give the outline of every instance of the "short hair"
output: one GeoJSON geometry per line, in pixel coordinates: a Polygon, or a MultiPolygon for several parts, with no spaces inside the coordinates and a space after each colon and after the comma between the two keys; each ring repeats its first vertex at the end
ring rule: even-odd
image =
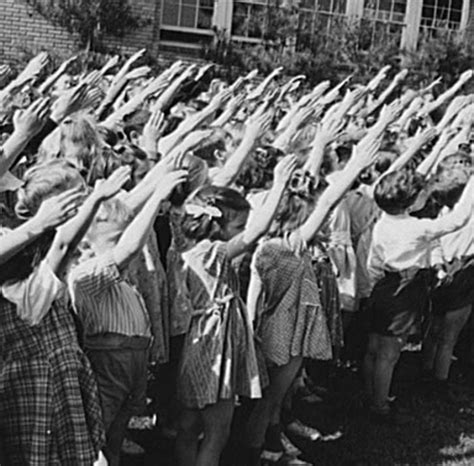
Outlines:
{"type": "Polygon", "coordinates": [[[458,151],[448,155],[441,160],[438,166],[438,169],[450,168],[459,167],[464,168],[468,168],[472,167],[472,159],[471,155],[463,151],[458,151]]]}
{"type": "Polygon", "coordinates": [[[469,179],[469,173],[461,167],[440,167],[430,186],[430,194],[437,203],[441,206],[445,206],[452,208],[458,201],[469,179]]]}
{"type": "Polygon", "coordinates": [[[23,179],[24,183],[17,193],[17,200],[15,210],[17,216],[23,219],[29,218],[35,215],[44,200],[49,197],[79,186],[85,187],[85,182],[77,168],[66,160],[62,159],[58,159],[35,165],[25,172],[23,179]]]}
{"type": "Polygon", "coordinates": [[[424,178],[418,173],[412,170],[404,169],[384,175],[376,185],[374,192],[374,200],[381,209],[389,214],[394,215],[402,213],[413,204],[426,184],[424,178]]]}
{"type": "Polygon", "coordinates": [[[246,199],[237,191],[231,188],[215,186],[206,186],[197,190],[186,202],[186,203],[204,206],[211,206],[218,209],[222,215],[221,217],[214,217],[206,215],[195,215],[187,213],[184,217],[182,224],[182,231],[186,237],[198,241],[206,239],[216,240],[223,239],[222,233],[225,228],[227,223],[233,220],[238,213],[250,211],[250,205],[246,199]]]}

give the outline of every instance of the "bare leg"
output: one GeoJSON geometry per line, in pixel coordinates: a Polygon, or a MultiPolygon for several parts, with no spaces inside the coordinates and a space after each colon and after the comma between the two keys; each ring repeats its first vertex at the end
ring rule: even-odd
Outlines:
{"type": "Polygon", "coordinates": [[[373,405],[376,409],[385,410],[389,409],[388,402],[389,393],[394,369],[400,355],[401,349],[404,343],[404,339],[402,338],[383,336],[379,335],[379,343],[377,352],[377,356],[374,367],[373,380],[373,387],[374,391],[372,401],[373,399],[373,405]]]}
{"type": "Polygon", "coordinates": [[[196,466],[218,466],[222,452],[228,439],[230,432],[232,419],[234,411],[234,400],[226,400],[220,401],[213,405],[208,406],[201,411],[204,427],[204,438],[197,457],[196,466]]]}
{"type": "Polygon", "coordinates": [[[278,424],[280,421],[281,409],[283,400],[287,392],[295,379],[302,364],[302,358],[298,357],[291,360],[287,365],[273,368],[269,370],[270,380],[270,386],[265,390],[264,397],[258,401],[254,409],[249,418],[248,427],[248,445],[252,447],[261,447],[264,443],[266,430],[270,424],[278,424]]]}
{"type": "Polygon", "coordinates": [[[471,313],[472,306],[470,305],[455,311],[448,312],[444,318],[443,327],[440,335],[436,354],[434,367],[435,377],[439,380],[448,380],[449,372],[451,366],[453,351],[461,331],[464,326],[467,322],[471,313]]]}
{"type": "Polygon", "coordinates": [[[176,448],[178,463],[179,466],[195,466],[197,458],[199,435],[202,431],[201,424],[201,412],[198,410],[183,409],[180,415],[178,434],[176,444],[176,448]]]}

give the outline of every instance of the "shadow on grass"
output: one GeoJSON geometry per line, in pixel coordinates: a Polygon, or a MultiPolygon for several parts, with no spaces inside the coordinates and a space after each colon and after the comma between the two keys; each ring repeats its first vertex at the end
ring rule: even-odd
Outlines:
{"type": "MultiPolygon", "coordinates": [[[[471,411],[461,412],[470,403],[474,403],[474,393],[469,382],[458,368],[453,367],[453,378],[458,384],[460,395],[459,400],[454,402],[440,401],[429,389],[416,384],[419,371],[419,353],[403,353],[395,377],[393,392],[401,406],[409,411],[414,421],[402,427],[375,424],[369,420],[358,402],[362,387],[359,375],[349,370],[339,370],[325,382],[329,393],[322,402],[310,405],[301,400],[295,402],[293,408],[294,414],[305,423],[316,428],[324,435],[329,436],[337,431],[343,434],[338,440],[309,442],[295,437],[290,438],[303,452],[301,458],[316,465],[339,466],[444,465],[449,466],[474,465],[474,416],[471,411]]],[[[155,431],[132,431],[131,437],[146,449],[145,458],[122,458],[122,466],[146,466],[150,465],[171,466],[176,464],[173,454],[173,442],[162,440],[155,431]]],[[[239,445],[243,430],[241,419],[246,417],[242,408],[236,416],[233,438],[221,466],[233,466],[241,451],[239,445]]]]}

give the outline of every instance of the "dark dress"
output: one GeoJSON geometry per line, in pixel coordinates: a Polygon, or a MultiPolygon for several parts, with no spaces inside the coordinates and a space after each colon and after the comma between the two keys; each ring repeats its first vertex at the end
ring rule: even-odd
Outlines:
{"type": "Polygon", "coordinates": [[[73,316],[66,306],[55,303],[38,325],[29,325],[17,315],[16,306],[0,295],[0,431],[7,465],[55,466],[76,465],[90,466],[95,462],[105,442],[97,385],[89,362],[79,346],[73,316]]]}

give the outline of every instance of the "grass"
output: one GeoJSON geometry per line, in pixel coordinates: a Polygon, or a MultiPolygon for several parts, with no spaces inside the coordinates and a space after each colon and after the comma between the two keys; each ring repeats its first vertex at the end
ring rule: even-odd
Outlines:
{"type": "MultiPolygon", "coordinates": [[[[294,402],[294,413],[304,422],[315,427],[325,436],[341,431],[342,435],[338,440],[309,442],[293,437],[293,441],[303,452],[302,459],[319,466],[368,466],[415,465],[474,466],[474,412],[469,405],[474,406],[474,376],[456,364],[452,371],[452,378],[457,388],[459,399],[453,402],[440,401],[427,387],[422,388],[415,383],[419,370],[419,352],[407,352],[402,355],[394,380],[394,392],[401,406],[409,410],[414,419],[411,423],[402,427],[383,426],[372,423],[359,405],[361,382],[358,374],[346,369],[338,371],[327,379],[328,394],[322,402],[310,405],[301,400],[294,402]]],[[[176,464],[173,458],[173,444],[163,440],[154,431],[132,431],[132,438],[145,448],[147,454],[141,458],[123,458],[122,466],[146,466],[150,465],[171,466],[176,464]]],[[[236,459],[240,454],[237,448],[229,456],[236,459]]],[[[241,429],[237,428],[237,438],[241,429]]]]}

